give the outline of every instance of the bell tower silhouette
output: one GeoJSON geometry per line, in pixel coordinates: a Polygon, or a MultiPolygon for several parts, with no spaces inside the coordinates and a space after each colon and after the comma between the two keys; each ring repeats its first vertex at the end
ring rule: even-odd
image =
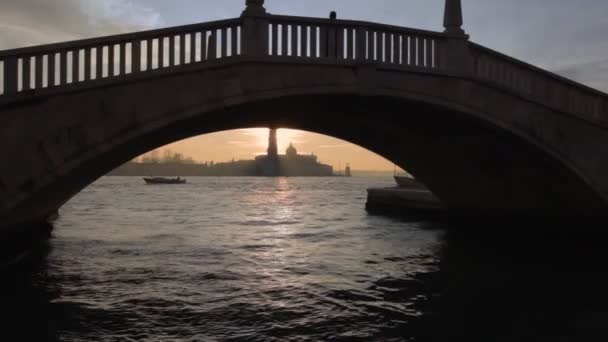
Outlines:
{"type": "Polygon", "coordinates": [[[273,158],[277,158],[278,156],[277,135],[277,129],[275,128],[271,128],[269,134],[269,142],[267,152],[268,157],[273,158]]]}

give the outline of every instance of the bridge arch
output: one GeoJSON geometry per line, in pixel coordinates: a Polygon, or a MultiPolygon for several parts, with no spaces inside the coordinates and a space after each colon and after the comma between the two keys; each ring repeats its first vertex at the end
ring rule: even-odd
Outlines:
{"type": "MultiPolygon", "coordinates": [[[[61,97],[49,97],[38,102],[12,108],[13,125],[24,130],[32,120],[47,120],[49,125],[34,128],[16,150],[14,141],[1,147],[16,163],[12,166],[16,174],[23,169],[23,150],[37,156],[37,164],[17,189],[22,195],[6,217],[9,224],[33,217],[39,219],[54,211],[88,184],[116,167],[140,154],[172,142],[198,135],[231,129],[274,126],[315,132],[349,141],[376,153],[406,169],[429,187],[448,208],[466,214],[554,215],[559,214],[596,215],[604,208],[605,200],[592,186],[592,182],[569,159],[561,157],[558,151],[501,116],[499,111],[487,112],[477,107],[476,101],[466,96],[450,97],[465,85],[440,76],[429,77],[404,73],[397,84],[414,85],[414,90],[380,86],[386,76],[381,71],[352,68],[307,67],[297,71],[281,66],[269,65],[253,67],[239,65],[157,79],[135,85],[126,84],[99,89],[89,89],[61,97]],[[252,70],[271,69],[266,79],[252,70]],[[49,122],[47,113],[55,113],[49,122]],[[453,89],[445,89],[451,82],[453,89]]],[[[480,86],[480,93],[493,91],[480,86]]]]}
{"type": "Polygon", "coordinates": [[[358,21],[273,15],[265,11],[263,0],[251,0],[240,18],[0,52],[0,120],[0,152],[8,162],[0,171],[0,226],[39,220],[55,210],[79,189],[119,164],[154,147],[202,133],[254,126],[275,126],[307,130],[341,138],[373,151],[405,168],[428,186],[450,209],[462,213],[487,214],[607,216],[608,201],[608,158],[597,155],[598,146],[608,146],[608,98],[605,94],[470,42],[462,27],[461,0],[446,0],[444,33],[358,21]]]}

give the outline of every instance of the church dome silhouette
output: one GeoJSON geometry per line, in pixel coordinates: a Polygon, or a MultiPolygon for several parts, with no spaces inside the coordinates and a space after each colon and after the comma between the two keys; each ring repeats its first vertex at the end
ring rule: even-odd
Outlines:
{"type": "Polygon", "coordinates": [[[290,143],[289,147],[286,150],[286,155],[289,156],[295,156],[297,155],[297,151],[295,147],[294,148],[293,143],[290,143]]]}

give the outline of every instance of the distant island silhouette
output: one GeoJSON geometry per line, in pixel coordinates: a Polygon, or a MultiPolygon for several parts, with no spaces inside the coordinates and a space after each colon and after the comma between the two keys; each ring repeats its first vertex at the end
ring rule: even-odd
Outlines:
{"type": "Polygon", "coordinates": [[[269,140],[267,154],[259,156],[252,160],[242,160],[218,163],[196,163],[190,158],[185,158],[179,153],[172,154],[168,151],[162,160],[156,155],[144,157],[141,162],[129,162],[110,172],[107,176],[253,176],[276,177],[317,177],[350,176],[350,167],[346,167],[345,173],[341,175],[335,174],[332,166],[320,163],[316,155],[301,155],[291,143],[284,154],[278,154],[277,129],[270,129],[269,140]]]}

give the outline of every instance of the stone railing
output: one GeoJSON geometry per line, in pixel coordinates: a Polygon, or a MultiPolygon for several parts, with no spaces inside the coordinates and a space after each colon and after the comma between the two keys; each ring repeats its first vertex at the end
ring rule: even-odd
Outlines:
{"type": "Polygon", "coordinates": [[[295,58],[322,59],[345,61],[373,62],[382,64],[395,65],[417,68],[439,68],[446,57],[442,43],[446,40],[442,33],[363,22],[343,20],[310,18],[287,16],[269,16],[269,35],[268,50],[270,56],[275,56],[295,58]]]}
{"type": "Polygon", "coordinates": [[[184,65],[243,55],[253,58],[257,57],[331,60],[335,62],[346,61],[368,62],[421,69],[436,69],[441,67],[446,58],[445,37],[440,33],[364,22],[284,16],[267,15],[255,25],[265,25],[264,30],[258,31],[259,27],[251,29],[262,33],[263,37],[256,36],[251,42],[242,42],[247,36],[243,29],[244,18],[234,19],[127,34],[10,50],[0,52],[0,95],[37,94],[42,90],[78,85],[110,79],[119,80],[124,77],[164,69],[176,69],[184,65]],[[247,43],[260,45],[254,50],[263,52],[257,54],[244,51],[247,43]]]}
{"type": "Polygon", "coordinates": [[[178,72],[188,65],[205,63],[219,59],[239,60],[237,56],[252,60],[267,61],[350,63],[369,63],[377,66],[446,74],[473,79],[502,87],[536,102],[594,121],[608,122],[608,99],[605,94],[468,41],[464,34],[457,35],[358,21],[262,14],[206,23],[19,49],[0,52],[0,100],[8,95],[26,96],[88,84],[119,82],[134,75],[154,74],[158,70],[178,72]]]}
{"type": "Polygon", "coordinates": [[[470,42],[470,49],[473,59],[473,77],[481,81],[492,83],[555,109],[580,116],[590,120],[608,123],[608,97],[604,93],[552,73],[476,44],[470,42]]]}
{"type": "Polygon", "coordinates": [[[239,42],[241,30],[241,19],[230,19],[221,21],[98,38],[3,51],[0,52],[0,94],[7,95],[30,92],[35,93],[42,89],[63,87],[111,78],[119,79],[126,76],[195,63],[201,63],[219,58],[233,57],[240,54],[239,42]]]}

